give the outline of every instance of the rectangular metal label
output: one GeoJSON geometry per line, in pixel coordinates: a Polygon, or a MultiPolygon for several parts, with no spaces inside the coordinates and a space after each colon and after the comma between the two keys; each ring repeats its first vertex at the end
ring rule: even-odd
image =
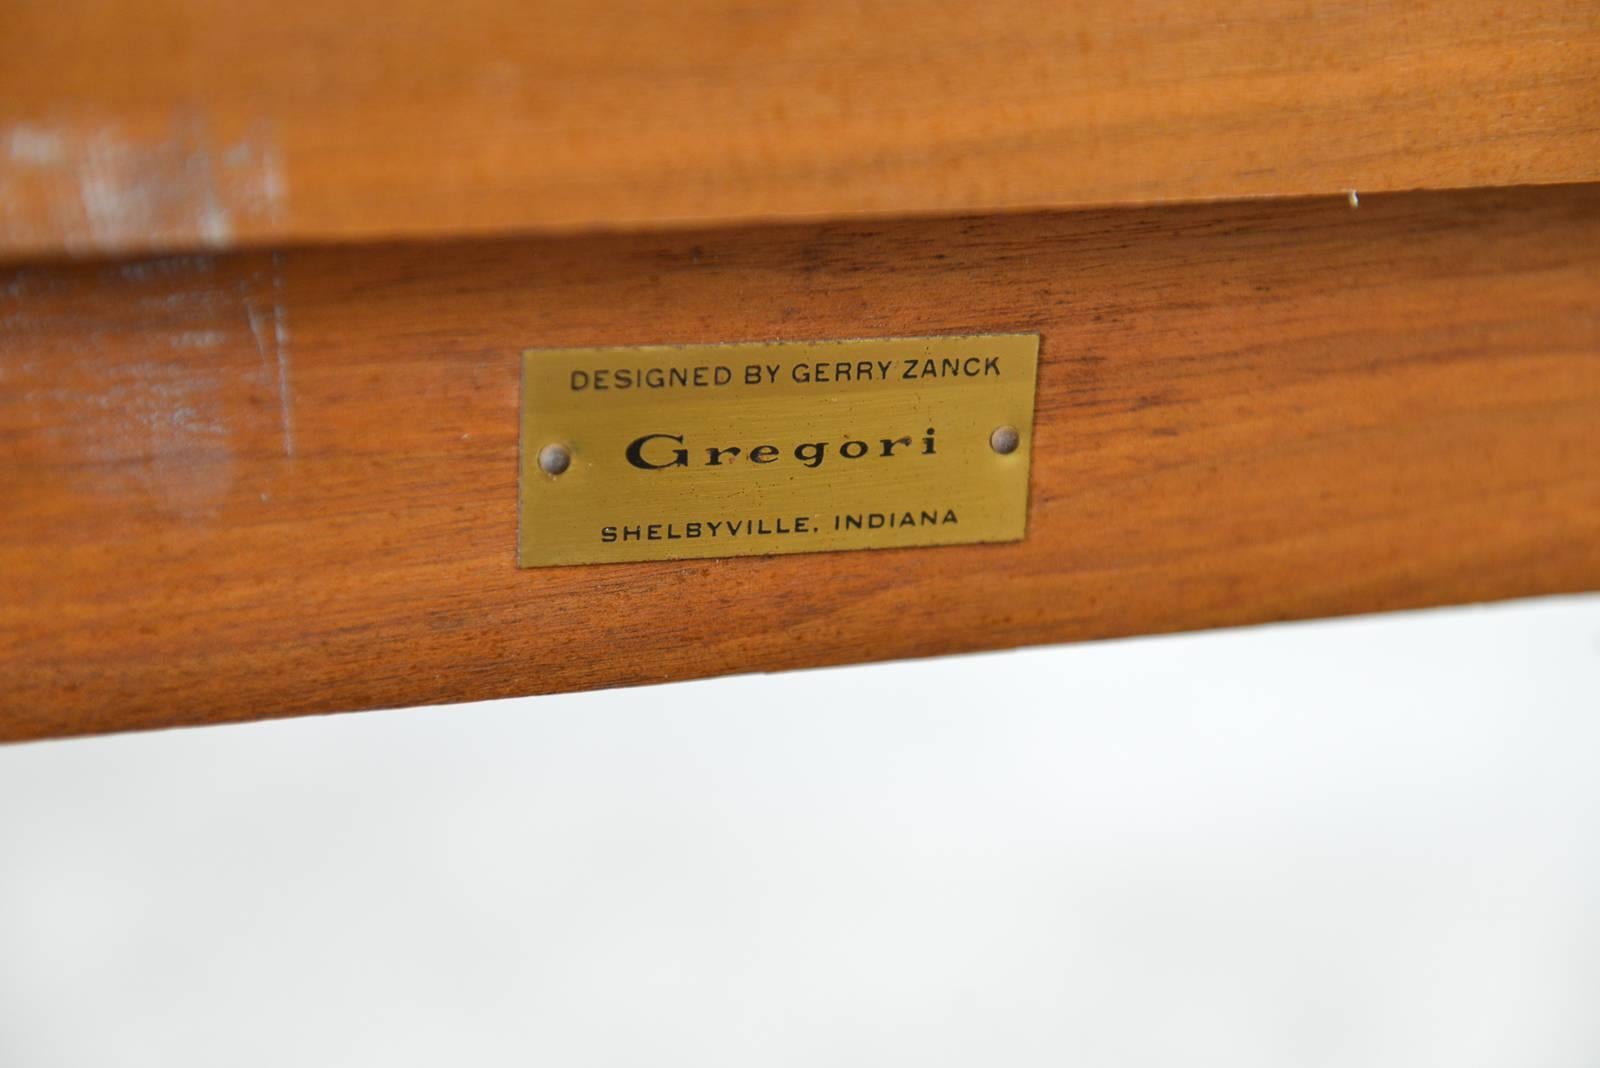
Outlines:
{"type": "Polygon", "coordinates": [[[1025,536],[1038,335],[1006,335],[526,351],[523,362],[518,559],[522,567],[1013,541],[1025,536]]]}

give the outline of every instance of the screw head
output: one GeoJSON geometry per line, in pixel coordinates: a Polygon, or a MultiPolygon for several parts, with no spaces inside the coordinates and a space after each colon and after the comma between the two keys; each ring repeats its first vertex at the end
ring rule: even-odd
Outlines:
{"type": "Polygon", "coordinates": [[[567,446],[553,442],[543,447],[538,454],[538,463],[541,470],[549,476],[558,476],[568,470],[571,464],[571,452],[567,446]]]}
{"type": "Polygon", "coordinates": [[[989,442],[992,450],[998,454],[1005,455],[1014,452],[1020,444],[1020,435],[1016,428],[1009,425],[1003,425],[993,430],[990,436],[989,442]]]}

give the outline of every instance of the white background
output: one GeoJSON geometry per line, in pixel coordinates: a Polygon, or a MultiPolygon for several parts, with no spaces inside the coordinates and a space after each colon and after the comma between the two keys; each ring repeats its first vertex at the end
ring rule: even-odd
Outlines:
{"type": "Polygon", "coordinates": [[[1600,596],[553,698],[0,748],[0,1066],[509,1065],[843,1065],[1596,1066],[1600,1046],[1600,596]]]}

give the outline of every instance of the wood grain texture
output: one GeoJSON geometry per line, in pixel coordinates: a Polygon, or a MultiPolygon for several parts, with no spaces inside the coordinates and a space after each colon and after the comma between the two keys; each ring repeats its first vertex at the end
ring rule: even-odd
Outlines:
{"type": "Polygon", "coordinates": [[[1155,0],[866,0],[854,3],[726,0],[393,0],[327,4],[267,0],[11,0],[0,6],[0,256],[492,233],[522,230],[736,223],[815,216],[957,213],[1198,199],[1600,180],[1600,6],[1592,0],[1367,0],[1361,3],[1243,0],[1223,6],[1155,0]]]}
{"type": "Polygon", "coordinates": [[[1600,588],[1600,186],[1379,197],[1354,210],[1335,200],[641,235],[319,250],[21,268],[0,272],[0,737],[20,738],[545,692],[1381,610],[1600,588]],[[518,571],[515,559],[519,351],[525,347],[992,332],[1042,335],[1029,537],[1019,544],[518,571]]]}

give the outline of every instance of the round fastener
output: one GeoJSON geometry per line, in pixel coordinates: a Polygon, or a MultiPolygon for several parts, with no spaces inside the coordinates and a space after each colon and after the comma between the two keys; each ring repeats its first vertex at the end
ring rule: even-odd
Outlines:
{"type": "Polygon", "coordinates": [[[558,476],[567,471],[571,464],[571,451],[567,446],[557,443],[552,443],[543,447],[538,454],[538,463],[541,470],[549,476],[558,476]]]}
{"type": "Polygon", "coordinates": [[[1020,443],[1020,435],[1017,429],[1009,425],[1002,425],[993,430],[989,439],[990,446],[995,453],[1005,455],[1012,453],[1017,449],[1020,443]]]}

